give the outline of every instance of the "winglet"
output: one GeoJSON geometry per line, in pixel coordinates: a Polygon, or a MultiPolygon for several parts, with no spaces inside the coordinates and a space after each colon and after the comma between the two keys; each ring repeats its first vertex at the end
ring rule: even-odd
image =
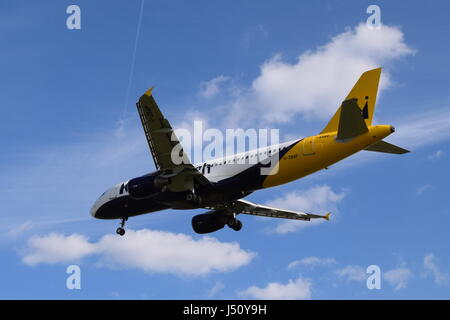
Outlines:
{"type": "Polygon", "coordinates": [[[148,96],[151,96],[152,94],[152,90],[154,89],[153,85],[151,88],[147,90],[144,94],[148,96]]]}
{"type": "Polygon", "coordinates": [[[332,212],[328,212],[323,218],[328,221],[329,221],[331,213],[332,212]]]}

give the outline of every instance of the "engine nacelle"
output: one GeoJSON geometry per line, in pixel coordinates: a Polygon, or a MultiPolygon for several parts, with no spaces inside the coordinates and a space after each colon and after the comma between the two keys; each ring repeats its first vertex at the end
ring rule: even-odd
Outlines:
{"type": "Polygon", "coordinates": [[[131,197],[135,199],[141,199],[146,198],[162,190],[162,188],[170,183],[169,179],[163,178],[153,175],[147,175],[132,179],[128,183],[128,191],[131,197]]]}
{"type": "Polygon", "coordinates": [[[202,214],[194,216],[192,220],[192,224],[193,230],[197,233],[202,234],[214,232],[218,230],[223,228],[227,223],[229,219],[228,217],[215,211],[209,211],[209,212],[202,214]]]}

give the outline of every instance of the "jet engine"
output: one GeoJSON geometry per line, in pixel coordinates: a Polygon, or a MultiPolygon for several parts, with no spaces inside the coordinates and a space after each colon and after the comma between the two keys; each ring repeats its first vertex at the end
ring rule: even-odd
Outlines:
{"type": "Polygon", "coordinates": [[[216,231],[223,228],[227,223],[228,219],[225,215],[218,213],[214,210],[206,213],[197,215],[193,217],[192,221],[192,225],[193,229],[196,233],[202,234],[209,233],[216,231]]]}
{"type": "Polygon", "coordinates": [[[132,179],[128,183],[128,191],[131,197],[135,199],[141,199],[146,198],[162,190],[162,188],[170,183],[169,179],[164,178],[154,175],[147,175],[132,179]]]}
{"type": "Polygon", "coordinates": [[[193,230],[197,233],[202,234],[214,232],[223,228],[226,224],[235,231],[239,231],[242,227],[242,223],[238,220],[231,216],[231,217],[220,212],[214,210],[198,215],[194,216],[192,220],[192,224],[193,230]]]}

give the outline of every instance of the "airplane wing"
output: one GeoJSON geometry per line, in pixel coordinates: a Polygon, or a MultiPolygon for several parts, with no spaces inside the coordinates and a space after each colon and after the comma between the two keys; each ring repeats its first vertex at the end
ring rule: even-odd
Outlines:
{"type": "Polygon", "coordinates": [[[293,211],[271,207],[263,205],[253,203],[249,201],[243,200],[237,200],[232,203],[231,206],[226,207],[226,209],[235,213],[240,214],[238,213],[253,215],[269,217],[289,219],[300,220],[308,221],[312,219],[321,218],[329,221],[330,213],[324,215],[320,215],[297,211],[293,211]]]}
{"type": "Polygon", "coordinates": [[[148,144],[157,170],[163,171],[163,177],[171,178],[175,184],[179,185],[174,188],[180,190],[192,189],[192,186],[186,186],[185,183],[190,181],[189,177],[192,176],[195,180],[201,184],[209,184],[210,182],[191,164],[169,122],[161,112],[157,104],[152,95],[152,87],[144,93],[136,104],[148,144]],[[174,177],[178,177],[177,179],[173,179],[174,177]]]}

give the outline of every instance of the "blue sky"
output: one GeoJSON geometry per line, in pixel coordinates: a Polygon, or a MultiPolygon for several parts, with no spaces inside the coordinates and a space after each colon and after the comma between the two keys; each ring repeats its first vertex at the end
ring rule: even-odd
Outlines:
{"type": "Polygon", "coordinates": [[[82,1],[1,2],[1,75],[0,163],[2,216],[0,249],[2,290],[0,298],[125,299],[218,299],[230,298],[385,299],[450,298],[450,256],[448,251],[450,214],[447,203],[449,166],[450,112],[448,49],[448,5],[445,1],[423,2],[390,1],[302,2],[248,1],[232,3],[221,1],[145,1],[134,66],[129,83],[141,0],[122,3],[82,1]],[[108,186],[154,170],[133,102],[153,84],[157,102],[174,127],[190,126],[194,119],[202,119],[211,127],[267,127],[280,129],[281,136],[287,138],[318,133],[362,71],[380,65],[384,67],[383,85],[377,105],[375,122],[395,125],[398,131],[388,139],[414,152],[401,156],[366,153],[349,158],[327,170],[283,186],[257,192],[248,199],[299,210],[332,210],[334,219],[331,223],[286,225],[278,220],[242,216],[244,227],[239,233],[226,228],[205,238],[192,232],[189,220],[200,211],[166,211],[129,219],[127,241],[113,235],[118,222],[94,220],[88,215],[91,204],[108,186]],[[369,32],[364,25],[369,4],[380,5],[383,28],[369,32]],[[66,267],[71,264],[81,265],[82,290],[66,289],[66,267]],[[367,290],[365,268],[375,263],[383,273],[381,290],[367,290]],[[66,29],[66,7],[73,3],[81,6],[81,30],[66,29]],[[213,88],[213,94],[205,94],[207,88],[213,88]],[[216,256],[211,263],[211,247],[216,256]],[[338,79],[331,69],[340,71],[338,79]]]}

